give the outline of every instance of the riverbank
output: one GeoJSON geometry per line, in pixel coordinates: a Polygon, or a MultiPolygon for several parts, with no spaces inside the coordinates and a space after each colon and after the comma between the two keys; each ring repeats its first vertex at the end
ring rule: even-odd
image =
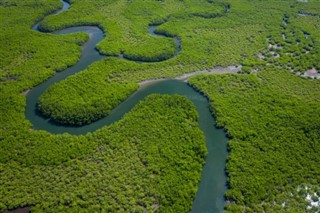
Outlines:
{"type": "Polygon", "coordinates": [[[153,79],[142,81],[139,84],[140,88],[144,88],[151,84],[167,80],[178,80],[185,81],[185,82],[190,78],[197,75],[202,74],[210,75],[211,74],[216,74],[233,73],[237,73],[242,69],[242,65],[237,66],[231,65],[233,66],[224,67],[218,66],[211,69],[205,70],[200,70],[189,73],[186,73],[182,75],[175,78],[163,78],[153,79]]]}

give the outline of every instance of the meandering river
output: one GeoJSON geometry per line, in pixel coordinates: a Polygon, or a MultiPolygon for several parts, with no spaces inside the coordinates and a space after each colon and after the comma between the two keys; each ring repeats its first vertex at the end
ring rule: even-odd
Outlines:
{"type": "MultiPolygon", "coordinates": [[[[224,194],[226,190],[226,183],[225,166],[227,155],[227,138],[223,130],[215,128],[215,121],[209,109],[209,103],[206,98],[183,81],[175,80],[166,80],[153,83],[145,87],[139,89],[126,100],[113,110],[110,115],[88,125],[80,127],[75,127],[63,126],[50,122],[50,120],[41,116],[36,108],[36,104],[41,94],[51,85],[62,80],[71,75],[84,69],[92,63],[105,57],[101,55],[96,51],[95,47],[104,37],[102,30],[94,26],[81,26],[79,27],[73,27],[54,32],[54,34],[65,34],[75,32],[85,32],[91,35],[89,39],[83,46],[81,58],[78,63],[62,72],[56,73],[54,76],[43,83],[31,89],[27,95],[27,99],[26,116],[32,124],[34,129],[45,130],[57,134],[66,132],[77,135],[84,134],[95,131],[103,126],[111,124],[122,118],[124,114],[128,112],[141,100],[150,94],[156,93],[163,94],[177,94],[182,95],[190,99],[197,109],[199,116],[199,124],[201,129],[205,134],[208,153],[203,170],[201,179],[191,212],[196,213],[212,212],[215,213],[223,211],[225,203],[224,194]]],[[[62,0],[64,7],[55,13],[56,15],[68,9],[70,5],[62,0]]],[[[155,26],[149,26],[149,34],[156,36],[162,36],[154,32],[155,26]]],[[[180,49],[180,40],[174,36],[177,45],[176,54],[178,54],[180,49]]],[[[32,29],[37,30],[41,21],[34,25],[32,29]]]]}

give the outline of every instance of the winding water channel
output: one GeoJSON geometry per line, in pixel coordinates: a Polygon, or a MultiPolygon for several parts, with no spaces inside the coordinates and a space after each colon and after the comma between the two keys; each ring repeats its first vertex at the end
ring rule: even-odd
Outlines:
{"type": "MultiPolygon", "coordinates": [[[[78,63],[62,72],[56,73],[54,76],[43,83],[31,89],[27,96],[26,116],[32,124],[34,129],[45,130],[57,134],[66,132],[77,135],[84,134],[95,131],[103,126],[111,124],[122,118],[124,114],[128,112],[141,100],[150,94],[156,93],[163,94],[177,94],[182,95],[190,99],[195,106],[199,114],[199,124],[201,129],[205,134],[208,153],[203,170],[201,179],[195,199],[192,208],[192,213],[217,212],[222,212],[225,204],[224,195],[226,188],[226,183],[225,166],[227,155],[227,139],[223,130],[215,128],[215,121],[210,112],[208,100],[185,82],[177,80],[166,80],[154,83],[139,89],[126,100],[112,111],[110,115],[88,125],[80,127],[71,127],[58,125],[43,117],[39,113],[36,108],[36,104],[41,94],[51,85],[64,79],[69,76],[84,69],[92,63],[106,57],[99,54],[95,49],[96,44],[100,42],[104,37],[102,30],[94,26],[81,26],[79,27],[73,27],[54,32],[54,34],[65,34],[75,32],[87,32],[90,36],[89,41],[84,44],[82,48],[82,54],[78,63]]],[[[58,14],[67,9],[71,6],[62,0],[64,7],[54,14],[58,14]]],[[[149,34],[156,36],[162,36],[155,33],[154,30],[156,26],[149,26],[149,34]]],[[[176,42],[177,46],[176,54],[178,54],[180,47],[180,39],[174,38],[176,42]]],[[[39,31],[38,27],[41,21],[34,25],[32,29],[39,31]]]]}

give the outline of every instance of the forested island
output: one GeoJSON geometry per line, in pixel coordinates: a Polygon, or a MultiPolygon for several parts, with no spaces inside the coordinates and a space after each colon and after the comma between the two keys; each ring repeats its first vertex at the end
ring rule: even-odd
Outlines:
{"type": "Polygon", "coordinates": [[[320,0],[240,0],[67,0],[0,0],[0,56],[0,124],[0,212],[19,210],[27,212],[194,212],[320,212],[320,0]],[[211,176],[217,176],[215,188],[207,187],[206,194],[202,193],[211,176]],[[208,134],[218,134],[216,128],[226,132],[222,140],[208,134]],[[157,80],[165,81],[169,79],[184,79],[176,82],[157,84],[157,80]],[[109,116],[115,118],[105,125],[100,123],[109,116]],[[203,114],[209,103],[212,116],[203,114]]]}

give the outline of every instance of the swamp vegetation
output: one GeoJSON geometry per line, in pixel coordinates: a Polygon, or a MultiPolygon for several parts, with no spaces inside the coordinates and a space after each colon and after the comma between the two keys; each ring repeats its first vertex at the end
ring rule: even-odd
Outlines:
{"type": "Polygon", "coordinates": [[[144,0],[70,0],[71,8],[57,15],[48,15],[60,9],[63,4],[57,0],[0,0],[0,110],[0,212],[21,207],[30,207],[33,212],[187,212],[191,210],[207,152],[204,136],[197,122],[198,114],[190,100],[177,95],[151,95],[139,103],[119,121],[94,132],[78,136],[67,134],[53,134],[46,131],[35,130],[25,116],[27,91],[76,63],[81,55],[81,48],[91,35],[82,32],[56,36],[50,32],[74,26],[97,26],[104,31],[105,37],[96,47],[101,54],[108,56],[94,63],[84,70],[53,85],[40,97],[38,104],[41,113],[60,123],[70,125],[84,125],[104,116],[136,90],[140,81],[161,78],[172,78],[199,70],[211,69],[216,66],[243,65],[239,74],[199,75],[189,80],[189,84],[201,91],[208,97],[218,126],[224,128],[230,139],[228,145],[229,155],[226,167],[228,179],[226,197],[226,212],[317,212],[320,207],[309,203],[308,194],[315,203],[320,195],[320,84],[316,74],[320,72],[320,0],[297,1],[259,0],[144,0]],[[166,36],[154,36],[148,33],[149,25],[155,25],[155,33],[166,36]],[[38,27],[42,32],[32,31],[32,25],[46,17],[38,27]],[[177,46],[174,37],[181,41],[178,55],[176,50],[177,46]],[[311,77],[301,77],[311,70],[315,71],[311,77]]]}
{"type": "MultiPolygon", "coordinates": [[[[226,129],[230,138],[228,143],[229,155],[226,170],[229,177],[226,195],[227,203],[227,212],[304,212],[309,203],[305,200],[307,193],[297,191],[303,185],[317,189],[315,193],[319,194],[320,152],[319,148],[320,138],[320,82],[313,82],[293,75],[289,72],[272,67],[260,71],[257,75],[220,75],[198,76],[190,80],[190,83],[207,95],[211,101],[212,108],[217,120],[217,125],[226,129]]],[[[319,206],[308,209],[311,213],[319,210],[319,206]]]]}

